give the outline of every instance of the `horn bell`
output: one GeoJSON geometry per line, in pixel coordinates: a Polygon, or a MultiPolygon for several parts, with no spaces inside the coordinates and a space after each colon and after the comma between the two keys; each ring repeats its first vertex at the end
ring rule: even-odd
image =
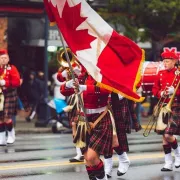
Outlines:
{"type": "MultiPolygon", "coordinates": [[[[57,60],[62,67],[68,68],[69,67],[66,57],[64,49],[60,50],[57,52],[57,60]]],[[[74,65],[75,59],[75,57],[70,48],[66,48],[66,50],[70,59],[71,66],[73,63],[74,65]]]]}

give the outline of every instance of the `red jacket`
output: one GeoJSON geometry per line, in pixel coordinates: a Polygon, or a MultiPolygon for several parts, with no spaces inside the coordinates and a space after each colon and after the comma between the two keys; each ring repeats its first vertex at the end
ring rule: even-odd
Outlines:
{"type": "Polygon", "coordinates": [[[17,69],[14,65],[8,65],[6,69],[2,68],[0,68],[0,77],[5,80],[5,86],[3,87],[8,88],[15,88],[20,86],[20,77],[19,73],[17,69]]]}
{"type": "Polygon", "coordinates": [[[66,81],[66,77],[65,79],[62,75],[62,72],[58,71],[57,78],[58,81],[62,82],[66,81]]]}
{"type": "MultiPolygon", "coordinates": [[[[84,107],[88,109],[94,109],[103,107],[107,105],[108,97],[110,92],[108,90],[95,86],[95,80],[90,76],[89,75],[86,79],[84,84],[87,85],[87,90],[85,91],[83,91],[83,95],[84,107]]],[[[73,94],[74,92],[74,90],[72,89],[66,89],[65,84],[61,86],[61,93],[65,96],[69,96],[73,94]]],[[[82,75],[79,79],[80,84],[82,84],[81,81],[82,75]]]]}
{"type": "MultiPolygon", "coordinates": [[[[174,86],[175,89],[177,85],[180,80],[180,75],[177,76],[175,74],[175,72],[177,69],[176,67],[170,70],[165,70],[159,71],[159,72],[156,78],[152,91],[154,96],[158,97],[159,99],[161,96],[161,92],[168,89],[167,88],[167,87],[174,86]],[[175,82],[174,79],[174,78],[175,78],[175,82]],[[172,82],[174,81],[174,83],[172,82]],[[175,77],[176,76],[176,79],[175,77]]],[[[178,98],[179,100],[180,94],[180,87],[179,87],[176,93],[176,97],[175,100],[176,102],[178,98]]]]}

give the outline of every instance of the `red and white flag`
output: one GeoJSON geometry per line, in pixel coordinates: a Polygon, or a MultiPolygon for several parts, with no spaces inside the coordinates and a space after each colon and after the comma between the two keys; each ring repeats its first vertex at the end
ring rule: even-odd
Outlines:
{"type": "Polygon", "coordinates": [[[63,36],[67,43],[70,48],[82,65],[87,69],[90,74],[98,83],[98,85],[105,88],[120,94],[129,99],[139,102],[144,99],[136,94],[136,87],[140,80],[141,74],[140,70],[144,59],[144,55],[143,50],[138,47],[133,41],[124,36],[120,35],[109,26],[88,4],[85,0],[44,0],[45,5],[47,13],[49,17],[51,24],[56,23],[63,36]]]}

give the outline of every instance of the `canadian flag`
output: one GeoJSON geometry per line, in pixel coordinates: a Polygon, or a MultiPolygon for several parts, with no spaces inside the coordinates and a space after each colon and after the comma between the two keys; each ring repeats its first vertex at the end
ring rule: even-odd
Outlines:
{"type": "Polygon", "coordinates": [[[133,41],[124,36],[120,35],[109,26],[88,4],[85,0],[44,0],[45,7],[51,23],[52,24],[56,23],[63,36],[67,43],[70,48],[82,65],[86,68],[92,77],[98,82],[97,85],[99,86],[120,94],[125,97],[134,101],[139,102],[144,99],[136,94],[136,87],[140,80],[141,74],[141,70],[142,64],[144,60],[144,51],[137,46],[133,41]]]}

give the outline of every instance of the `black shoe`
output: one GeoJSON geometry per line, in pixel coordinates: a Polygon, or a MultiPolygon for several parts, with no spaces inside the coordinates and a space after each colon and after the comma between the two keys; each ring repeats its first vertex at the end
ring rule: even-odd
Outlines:
{"type": "Polygon", "coordinates": [[[26,119],[27,122],[31,122],[31,120],[28,116],[26,119]]]}
{"type": "Polygon", "coordinates": [[[84,162],[84,155],[82,160],[82,156],[81,155],[80,159],[76,158],[73,158],[69,159],[69,162],[84,162]]]}
{"type": "Polygon", "coordinates": [[[163,167],[161,170],[163,172],[168,172],[173,170],[169,169],[163,167]]]}
{"type": "Polygon", "coordinates": [[[175,166],[175,168],[180,168],[180,164],[179,166],[175,166]]]}
{"type": "Polygon", "coordinates": [[[121,176],[125,174],[126,173],[121,173],[118,169],[117,174],[117,176],[121,176]]]}
{"type": "Polygon", "coordinates": [[[111,178],[111,176],[107,174],[106,173],[107,177],[107,178],[111,178]]]}
{"type": "Polygon", "coordinates": [[[84,161],[84,156],[82,156],[81,155],[80,160],[84,161]]]}

